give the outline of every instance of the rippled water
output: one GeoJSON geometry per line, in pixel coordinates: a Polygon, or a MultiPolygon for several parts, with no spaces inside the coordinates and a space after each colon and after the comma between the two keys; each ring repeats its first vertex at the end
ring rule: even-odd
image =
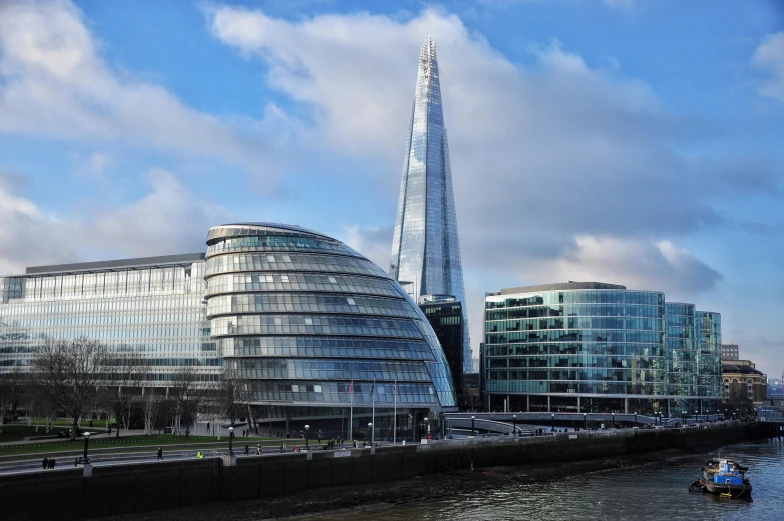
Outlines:
{"type": "Polygon", "coordinates": [[[490,520],[494,521],[526,519],[545,520],[656,520],[661,519],[694,521],[704,519],[735,520],[784,520],[784,442],[777,440],[767,442],[743,444],[722,448],[720,454],[737,460],[750,468],[748,476],[753,486],[753,501],[730,500],[707,494],[692,494],[687,492],[689,483],[699,477],[701,465],[708,457],[704,454],[687,457],[673,461],[634,468],[619,469],[571,477],[548,483],[508,486],[493,492],[481,492],[478,496],[467,495],[435,500],[413,502],[401,505],[313,515],[321,521],[356,520],[400,521],[427,520],[490,520]]]}

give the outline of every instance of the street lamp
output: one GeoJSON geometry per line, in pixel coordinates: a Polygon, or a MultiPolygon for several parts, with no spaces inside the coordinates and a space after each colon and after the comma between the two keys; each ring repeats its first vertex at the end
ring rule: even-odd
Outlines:
{"type": "Polygon", "coordinates": [[[471,437],[474,437],[475,433],[474,425],[475,421],[475,416],[472,415],[471,418],[472,426],[471,433],[471,437]]]}
{"type": "Polygon", "coordinates": [[[554,432],[554,415],[555,414],[551,413],[551,432],[554,432]]]}
{"type": "Polygon", "coordinates": [[[513,414],[513,433],[512,433],[514,437],[516,434],[516,415],[513,414]]]}
{"type": "Polygon", "coordinates": [[[89,432],[85,432],[83,436],[85,441],[84,444],[84,451],[83,462],[85,465],[89,463],[88,456],[88,443],[90,435],[90,433],[89,432]]]}
{"type": "Polygon", "coordinates": [[[308,425],[306,425],[304,426],[305,430],[305,435],[306,451],[309,450],[308,437],[308,433],[310,426],[308,425]]]}
{"type": "Polygon", "coordinates": [[[634,425],[636,428],[637,424],[637,415],[638,415],[637,411],[635,411],[634,416],[634,425]]]}
{"type": "Polygon", "coordinates": [[[584,429],[587,430],[587,413],[583,413],[584,419],[584,429]]]}
{"type": "Polygon", "coordinates": [[[612,426],[614,430],[616,428],[615,419],[615,414],[613,411],[612,416],[612,426]]]}
{"type": "Polygon", "coordinates": [[[229,430],[229,454],[233,456],[232,446],[232,442],[234,435],[234,429],[233,427],[229,427],[228,432],[229,430]]]}
{"type": "Polygon", "coordinates": [[[373,428],[373,423],[369,422],[368,425],[369,433],[371,437],[371,447],[373,444],[374,438],[373,433],[374,435],[373,428]]]}
{"type": "Polygon", "coordinates": [[[426,438],[430,433],[430,429],[429,418],[425,417],[424,420],[426,428],[426,438]]]}

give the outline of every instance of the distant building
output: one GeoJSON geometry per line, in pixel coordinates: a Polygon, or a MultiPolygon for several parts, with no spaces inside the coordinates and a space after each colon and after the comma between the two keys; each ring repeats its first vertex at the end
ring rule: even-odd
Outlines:
{"type": "Polygon", "coordinates": [[[624,286],[595,282],[571,282],[505,289],[485,295],[485,336],[481,351],[481,381],[484,405],[490,411],[637,412],[644,414],[661,413],[672,417],[696,412],[703,414],[717,412],[721,396],[721,316],[717,313],[696,311],[693,304],[666,303],[662,292],[627,290],[624,286]]]}
{"type": "Polygon", "coordinates": [[[453,296],[449,295],[424,295],[419,298],[419,306],[433,329],[446,357],[452,376],[454,388],[457,393],[462,392],[464,367],[463,346],[463,326],[462,303],[453,296]]]}
{"type": "Polygon", "coordinates": [[[754,362],[747,360],[737,360],[735,361],[725,361],[722,365],[723,395],[723,401],[730,403],[742,403],[747,402],[755,404],[763,404],[767,398],[767,375],[756,369],[754,362]]]}
{"type": "Polygon", "coordinates": [[[722,360],[739,360],[739,346],[736,344],[722,344],[721,348],[722,350],[722,360]]]}

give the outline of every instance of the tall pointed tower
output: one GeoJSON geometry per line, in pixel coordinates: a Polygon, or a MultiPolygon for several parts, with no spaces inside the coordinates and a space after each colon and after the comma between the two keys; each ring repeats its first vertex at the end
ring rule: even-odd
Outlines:
{"type": "Polygon", "coordinates": [[[416,301],[422,295],[452,295],[461,302],[464,328],[463,363],[464,370],[471,370],[471,356],[464,289],[446,130],[444,126],[439,75],[435,42],[429,37],[421,49],[415,96],[413,104],[393,242],[390,274],[405,287],[416,301]]]}

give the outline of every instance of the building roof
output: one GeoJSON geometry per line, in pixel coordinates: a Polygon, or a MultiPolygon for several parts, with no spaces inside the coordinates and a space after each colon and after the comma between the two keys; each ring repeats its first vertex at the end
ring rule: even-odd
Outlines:
{"type": "Polygon", "coordinates": [[[765,374],[758,370],[757,370],[753,364],[731,363],[727,363],[726,364],[727,360],[723,360],[722,365],[722,373],[752,374],[763,375],[765,374]]]}
{"type": "Polygon", "coordinates": [[[576,290],[626,290],[626,286],[597,282],[578,282],[570,281],[566,283],[555,283],[529,286],[509,288],[503,289],[499,292],[488,293],[488,295],[501,295],[547,291],[576,290]]]}
{"type": "Polygon", "coordinates": [[[54,265],[26,267],[26,275],[56,274],[63,273],[85,271],[95,271],[142,267],[162,265],[190,263],[204,260],[206,253],[194,253],[160,256],[112,260],[54,265]]]}

